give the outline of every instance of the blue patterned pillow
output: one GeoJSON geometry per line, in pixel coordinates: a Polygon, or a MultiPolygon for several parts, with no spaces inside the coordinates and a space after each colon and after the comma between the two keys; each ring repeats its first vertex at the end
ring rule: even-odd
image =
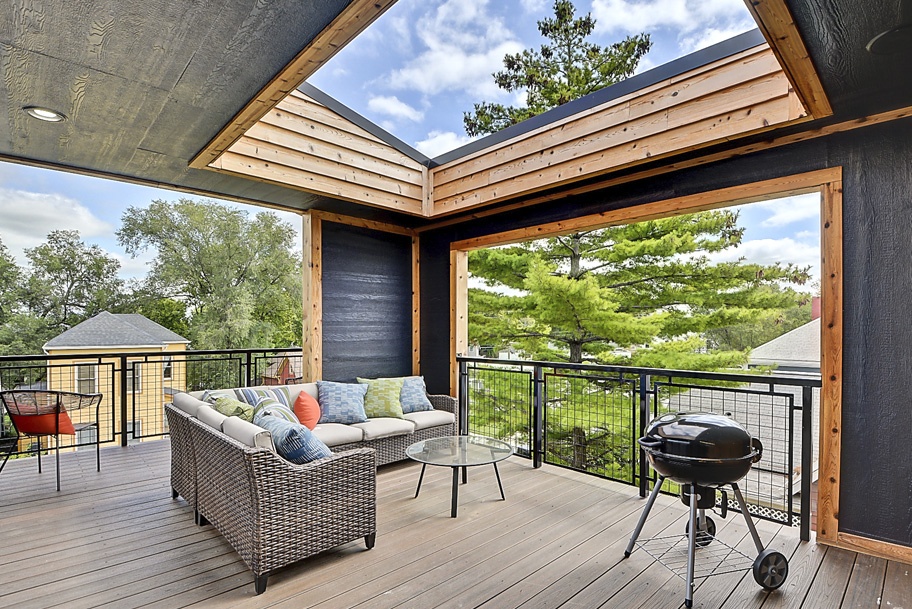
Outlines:
{"type": "Polygon", "coordinates": [[[267,414],[263,414],[256,419],[256,424],[270,432],[278,455],[295,464],[301,464],[327,457],[332,455],[330,449],[305,426],[298,424],[291,423],[281,418],[267,414]]]}
{"type": "Polygon", "coordinates": [[[364,408],[364,398],[369,386],[365,384],[332,382],[328,381],[317,381],[321,414],[320,423],[340,423],[344,424],[361,423],[368,421],[364,408]]]}
{"type": "Polygon", "coordinates": [[[433,410],[433,407],[428,398],[424,379],[420,376],[405,377],[400,394],[400,400],[403,413],[408,413],[433,410]]]}
{"type": "Polygon", "coordinates": [[[291,423],[297,424],[300,423],[292,409],[278,402],[270,397],[262,397],[253,408],[253,419],[255,424],[258,417],[267,416],[272,416],[283,419],[291,423]]]}
{"type": "Polygon", "coordinates": [[[238,399],[252,405],[256,405],[261,398],[268,396],[286,407],[293,408],[293,403],[290,398],[290,394],[287,387],[283,386],[277,386],[274,388],[239,388],[235,390],[238,399]]]}

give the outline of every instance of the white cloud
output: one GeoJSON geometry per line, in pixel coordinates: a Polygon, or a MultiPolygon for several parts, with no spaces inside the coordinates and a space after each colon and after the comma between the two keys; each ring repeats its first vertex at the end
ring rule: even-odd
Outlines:
{"type": "Polygon", "coordinates": [[[794,235],[796,239],[806,240],[809,239],[814,239],[819,240],[819,233],[814,231],[804,230],[806,231],[800,231],[794,235]]]}
{"type": "Polygon", "coordinates": [[[682,37],[679,41],[679,48],[684,54],[696,51],[726,40],[756,27],[755,23],[750,20],[745,21],[740,21],[727,27],[715,28],[716,27],[707,28],[690,36],[682,37]]]}
{"type": "Polygon", "coordinates": [[[368,107],[374,113],[390,116],[397,119],[403,119],[415,122],[421,122],[424,118],[424,113],[405,103],[400,100],[395,96],[377,96],[369,98],[368,107]]]}
{"type": "Polygon", "coordinates": [[[757,207],[771,212],[770,216],[762,221],[761,226],[766,227],[777,227],[817,217],[820,212],[820,200],[818,192],[804,195],[800,195],[756,203],[757,207]]]}
{"type": "Polygon", "coordinates": [[[798,242],[791,238],[782,238],[780,239],[761,239],[744,241],[739,247],[712,254],[708,257],[715,262],[726,262],[735,261],[743,257],[746,262],[760,264],[791,263],[800,266],[810,266],[812,276],[819,277],[820,254],[819,246],[798,242]]]}
{"type": "Polygon", "coordinates": [[[58,194],[37,193],[20,190],[0,188],[0,207],[3,219],[0,225],[0,237],[20,264],[25,262],[23,249],[35,247],[45,241],[48,233],[54,230],[78,230],[83,240],[93,237],[112,235],[114,229],[111,224],[97,217],[86,207],[74,199],[58,194]]]}
{"type": "Polygon", "coordinates": [[[539,14],[542,13],[548,5],[547,0],[520,0],[520,3],[525,13],[539,14]]]}
{"type": "Polygon", "coordinates": [[[419,141],[415,144],[416,149],[429,157],[433,158],[469,143],[474,138],[448,131],[444,132],[440,131],[431,131],[426,139],[419,141]]]}
{"type": "Polygon", "coordinates": [[[474,97],[489,98],[498,96],[502,93],[494,84],[491,74],[501,68],[504,54],[520,52],[524,48],[504,22],[487,11],[488,0],[447,0],[432,10],[420,16],[415,25],[415,31],[423,50],[401,68],[392,71],[385,77],[386,85],[394,89],[416,91],[426,95],[434,95],[449,91],[467,92],[474,97]]]}

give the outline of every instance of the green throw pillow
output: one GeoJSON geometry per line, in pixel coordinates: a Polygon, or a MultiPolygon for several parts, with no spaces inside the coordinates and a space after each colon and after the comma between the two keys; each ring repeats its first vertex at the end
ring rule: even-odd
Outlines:
{"type": "Polygon", "coordinates": [[[212,404],[212,408],[226,416],[236,416],[251,423],[253,419],[253,407],[245,403],[230,397],[223,396],[216,398],[212,404]]]}
{"type": "Polygon", "coordinates": [[[369,385],[364,401],[364,408],[367,418],[383,417],[404,418],[400,398],[404,378],[389,378],[371,379],[357,378],[358,383],[369,385]]]}

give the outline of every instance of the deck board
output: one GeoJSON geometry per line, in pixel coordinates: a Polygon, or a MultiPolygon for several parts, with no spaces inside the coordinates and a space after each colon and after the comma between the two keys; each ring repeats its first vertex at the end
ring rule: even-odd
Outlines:
{"type": "MultiPolygon", "coordinates": [[[[196,527],[186,502],[169,496],[169,443],[165,440],[102,450],[102,472],[96,472],[91,451],[64,454],[61,461],[62,491],[54,491],[54,458],[43,459],[44,471],[39,476],[33,459],[11,461],[0,476],[0,541],[0,606],[21,609],[117,607],[266,609],[433,608],[535,609],[650,608],[683,607],[684,582],[639,548],[625,561],[623,552],[643,505],[634,488],[551,466],[536,470],[526,461],[514,457],[501,465],[506,501],[501,501],[492,469],[470,469],[468,484],[460,487],[458,519],[449,518],[451,473],[447,468],[428,468],[419,498],[414,497],[419,467],[411,462],[384,467],[378,473],[378,536],[375,548],[368,552],[361,541],[348,543],[271,574],[266,594],[254,596],[251,574],[227,542],[210,526],[196,527]]],[[[747,570],[696,580],[695,607],[812,609],[881,606],[912,606],[911,566],[799,541],[797,530],[763,521],[757,523],[763,542],[790,557],[790,574],[782,590],[763,592],[747,570]]],[[[682,534],[686,508],[676,498],[661,496],[641,537],[682,534]]],[[[716,519],[719,537],[751,556],[756,552],[743,520],[734,512],[727,520],[716,519]]]]}

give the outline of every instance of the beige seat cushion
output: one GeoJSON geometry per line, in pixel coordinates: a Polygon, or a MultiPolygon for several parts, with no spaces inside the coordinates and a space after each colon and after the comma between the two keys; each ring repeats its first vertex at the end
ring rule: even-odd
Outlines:
{"type": "Polygon", "coordinates": [[[416,431],[432,427],[454,423],[456,419],[454,414],[443,410],[433,410],[429,411],[423,411],[405,414],[403,418],[415,424],[416,431]]]}
{"type": "Polygon", "coordinates": [[[349,425],[349,427],[360,428],[364,433],[364,440],[373,440],[397,435],[410,434],[415,431],[415,427],[414,423],[404,419],[385,417],[370,418],[367,422],[349,425]]]}
{"type": "Polygon", "coordinates": [[[223,423],[228,417],[205,404],[202,404],[197,411],[197,415],[198,420],[215,429],[221,431],[221,427],[223,423]]]}
{"type": "Polygon", "coordinates": [[[364,439],[362,430],[354,426],[335,423],[323,423],[316,426],[313,430],[314,435],[330,447],[356,442],[360,442],[364,439]]]}
{"type": "Polygon", "coordinates": [[[247,446],[252,447],[265,448],[274,451],[273,443],[270,432],[262,428],[247,421],[243,420],[236,416],[231,416],[222,423],[222,429],[223,433],[247,446]]]}

